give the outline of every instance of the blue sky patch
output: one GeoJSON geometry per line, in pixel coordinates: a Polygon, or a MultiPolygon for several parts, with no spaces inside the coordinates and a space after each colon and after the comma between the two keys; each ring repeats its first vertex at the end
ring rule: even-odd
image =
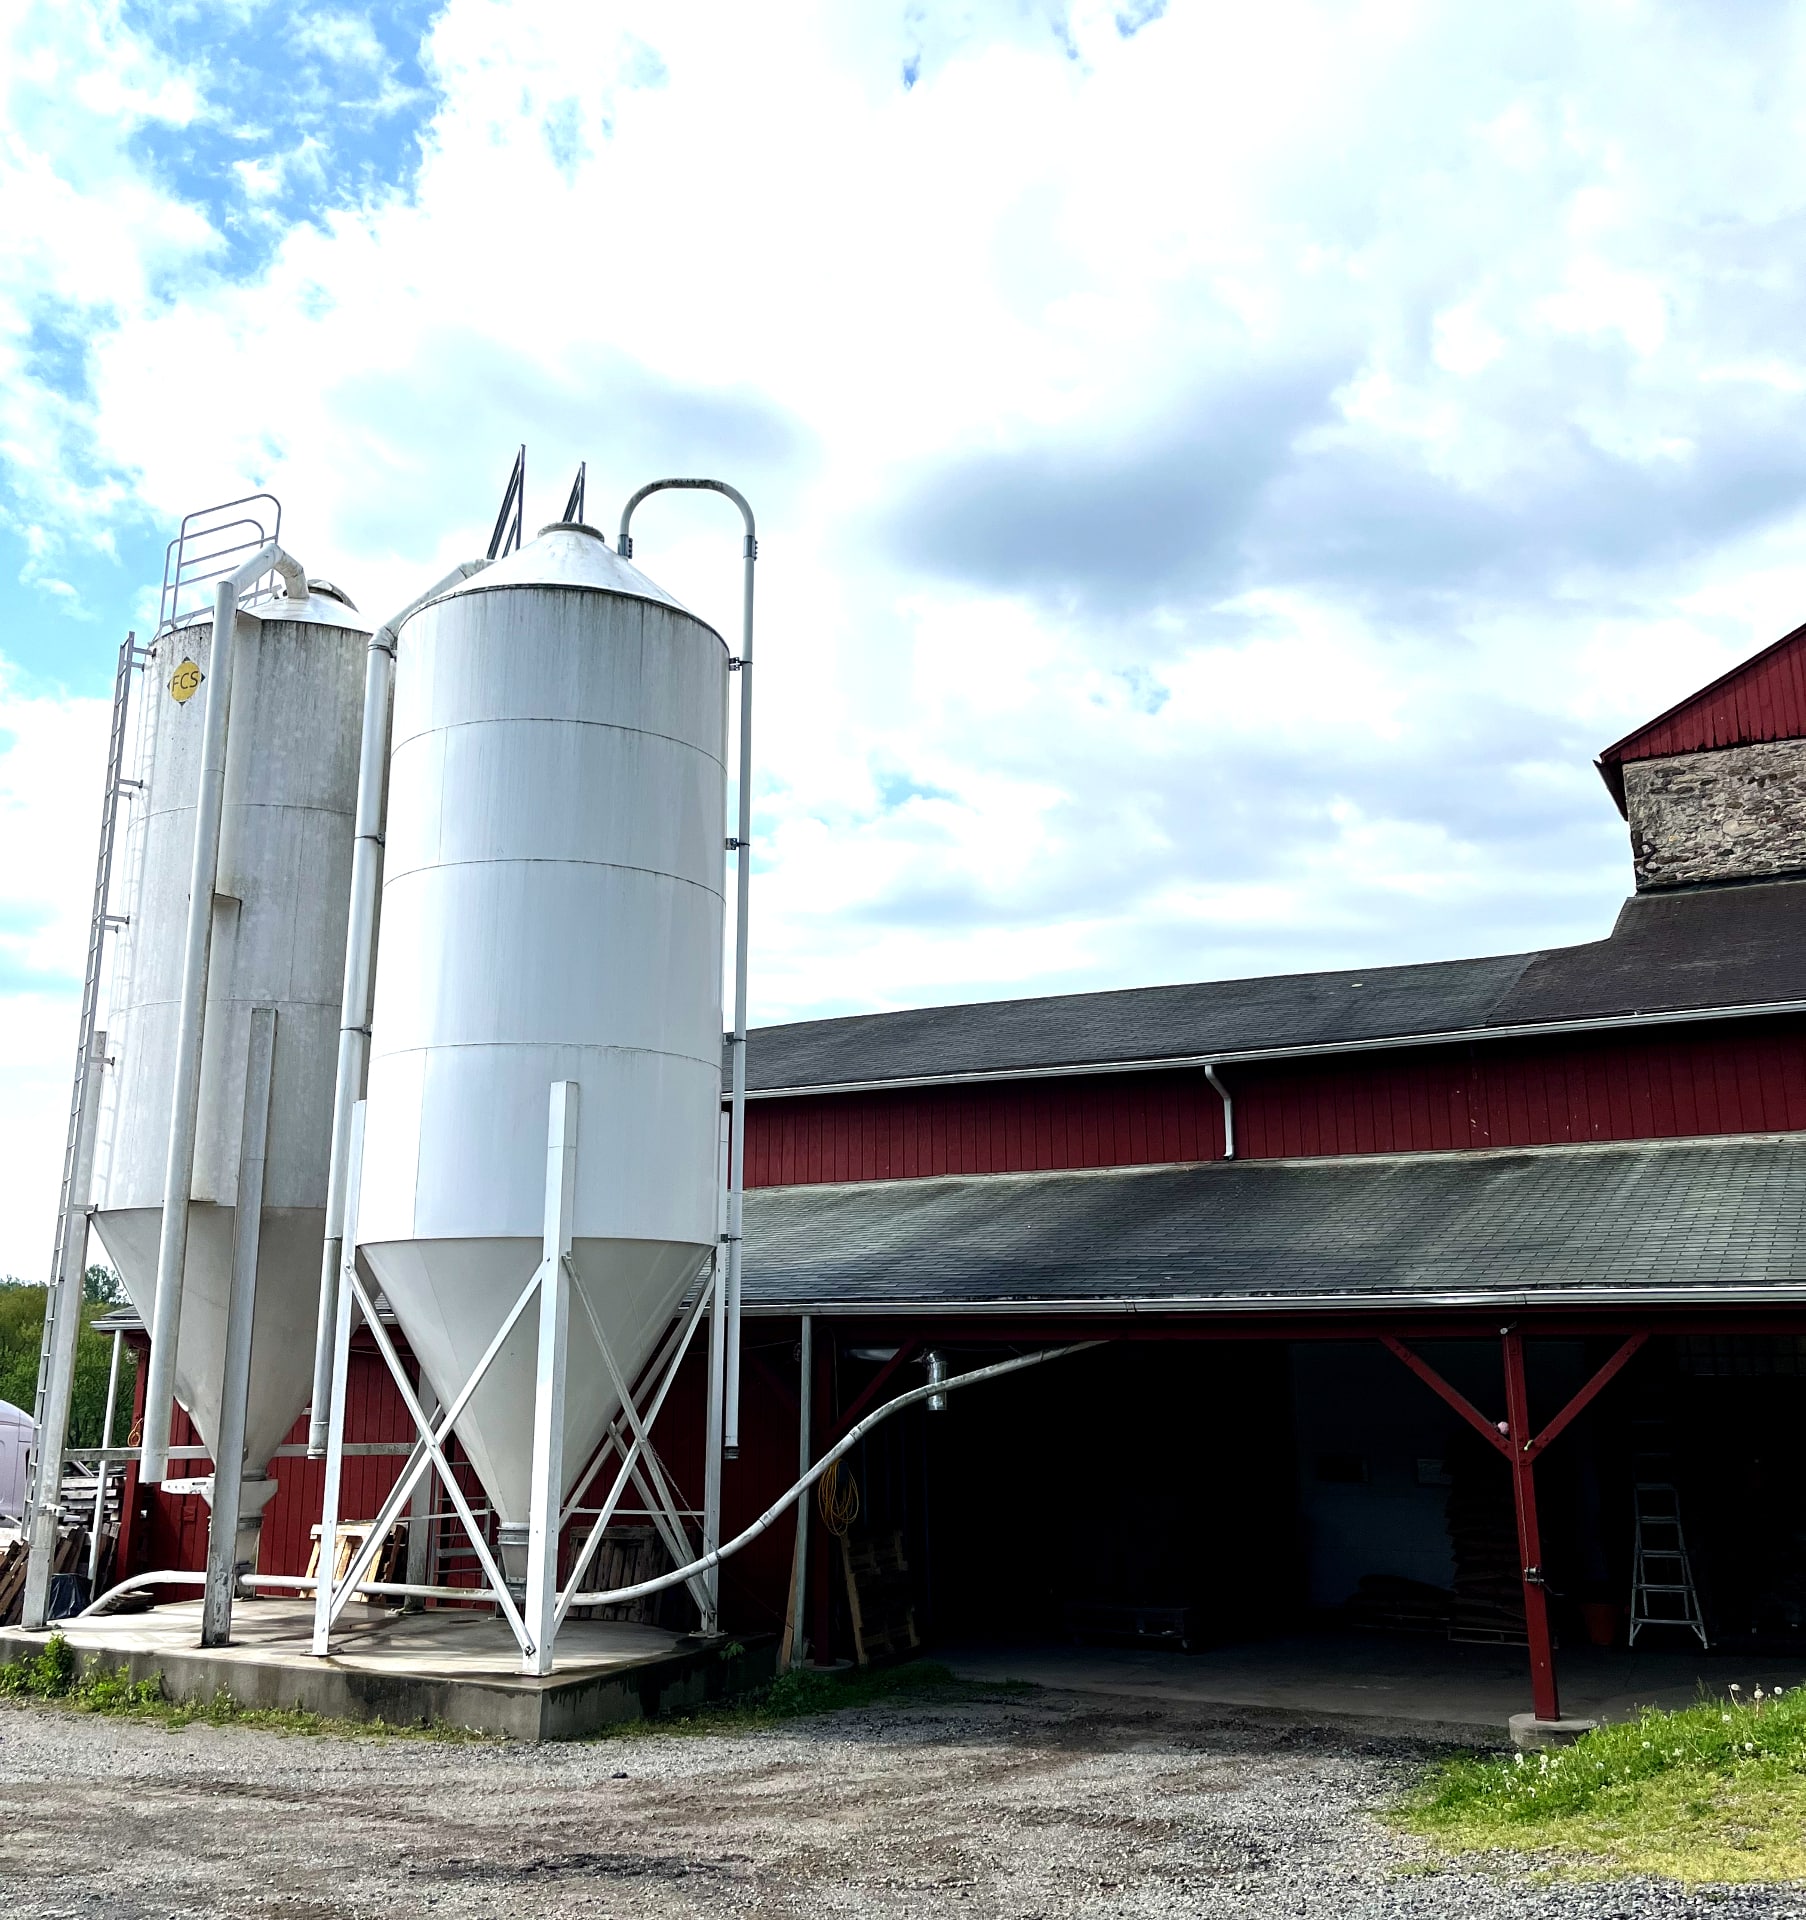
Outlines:
{"type": "Polygon", "coordinates": [[[247,278],[266,264],[290,226],[410,185],[420,164],[422,136],[438,101],[420,58],[423,41],[444,0],[398,0],[381,7],[294,10],[265,3],[246,14],[244,7],[206,2],[178,9],[134,0],[125,8],[127,23],[191,75],[205,108],[189,126],[146,125],[133,142],[139,156],[172,190],[203,209],[225,243],[224,271],[232,278],[247,278]]]}

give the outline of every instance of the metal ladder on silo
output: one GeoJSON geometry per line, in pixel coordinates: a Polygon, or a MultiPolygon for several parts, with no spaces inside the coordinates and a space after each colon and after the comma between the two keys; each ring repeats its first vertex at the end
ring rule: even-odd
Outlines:
{"type": "Polygon", "coordinates": [[[59,1497],[65,1434],[50,1432],[47,1418],[53,1394],[58,1329],[67,1313],[79,1314],[83,1303],[85,1272],[65,1272],[74,1237],[85,1236],[89,1194],[78,1190],[93,1103],[98,1100],[96,1028],[102,966],[107,934],[123,922],[107,910],[121,796],[143,784],[124,777],[125,730],[133,675],[142,669],[151,654],[129,632],[120,649],[115,680],[105,789],[80,1020],[51,1274],[46,1296],[39,1369],[33,1412],[35,1430],[30,1472],[31,1506],[40,1504],[40,1482],[50,1500],[59,1497]]]}
{"type": "Polygon", "coordinates": [[[1703,1647],[1710,1647],[1683,1534],[1677,1488],[1669,1482],[1639,1481],[1634,1485],[1635,1543],[1631,1616],[1628,1639],[1634,1647],[1639,1631],[1646,1626],[1676,1627],[1695,1633],[1703,1647]]]}

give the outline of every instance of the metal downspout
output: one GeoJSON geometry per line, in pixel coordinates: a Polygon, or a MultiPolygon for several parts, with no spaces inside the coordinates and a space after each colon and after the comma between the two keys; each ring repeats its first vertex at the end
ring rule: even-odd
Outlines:
{"type": "Polygon", "coordinates": [[[1230,1092],[1218,1076],[1216,1060],[1205,1060],[1203,1064],[1203,1073],[1208,1083],[1219,1096],[1222,1106],[1224,1141],[1223,1158],[1234,1159],[1236,1152],[1235,1142],[1233,1101],[1230,1092]]]}
{"type": "Polygon", "coordinates": [[[291,556],[272,541],[217,585],[212,635],[185,944],[178,1005],[178,1029],[145,1406],[141,1484],[158,1485],[166,1476],[198,1122],[207,979],[222,828],[229,711],[237,636],[238,601],[243,591],[271,570],[278,572],[291,599],[307,598],[306,573],[291,556]]]}
{"type": "Polygon", "coordinates": [[[346,1185],[350,1150],[352,1109],[362,1096],[368,1051],[374,968],[374,938],[385,826],[385,774],[391,725],[394,669],[399,628],[423,606],[489,565],[486,559],[462,563],[380,625],[368,641],[355,822],[355,836],[341,1002],[341,1013],[307,1453],[309,1458],[322,1458],[326,1450],[338,1285],[346,1224],[346,1185]]]}
{"type": "Polygon", "coordinates": [[[754,513],[745,497],[729,484],[713,479],[673,478],[651,482],[632,495],[622,512],[617,548],[622,559],[632,559],[631,518],[638,505],[653,494],[668,489],[715,491],[737,504],[744,520],[742,644],[739,659],[729,665],[740,672],[738,818],[730,849],[736,853],[736,932],[733,1030],[727,1037],[731,1052],[730,1139],[726,1231],[726,1343],[724,1453],[729,1460],[738,1457],[741,1361],[742,1223],[744,1186],[749,893],[751,860],[753,615],[757,540],[754,513]]]}

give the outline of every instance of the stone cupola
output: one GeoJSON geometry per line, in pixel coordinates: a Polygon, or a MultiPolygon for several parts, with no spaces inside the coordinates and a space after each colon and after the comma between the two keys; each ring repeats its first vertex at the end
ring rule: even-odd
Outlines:
{"type": "Polygon", "coordinates": [[[1605,750],[1596,764],[1630,828],[1636,886],[1639,892],[1806,874],[1806,627],[1801,627],[1605,750]]]}

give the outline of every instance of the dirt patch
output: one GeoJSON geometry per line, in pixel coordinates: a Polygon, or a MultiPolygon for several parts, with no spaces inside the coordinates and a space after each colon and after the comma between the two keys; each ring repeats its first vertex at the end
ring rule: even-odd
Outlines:
{"type": "Polygon", "coordinates": [[[1006,1920],[1202,1915],[1248,1920],[1541,1914],[1571,1920],[1798,1914],[1796,1894],[1755,1890],[1701,1897],[1656,1884],[1540,1887],[1520,1871],[1448,1870],[1374,1818],[1429,1757],[1426,1747],[1051,1693],[973,1701],[908,1700],[761,1729],[536,1748],[290,1736],[233,1726],[154,1727],[50,1707],[0,1708],[0,1873],[9,1915],[142,1920],[228,1915],[241,1920],[352,1920],[352,1916],[601,1916],[994,1915],[1006,1920]]]}

